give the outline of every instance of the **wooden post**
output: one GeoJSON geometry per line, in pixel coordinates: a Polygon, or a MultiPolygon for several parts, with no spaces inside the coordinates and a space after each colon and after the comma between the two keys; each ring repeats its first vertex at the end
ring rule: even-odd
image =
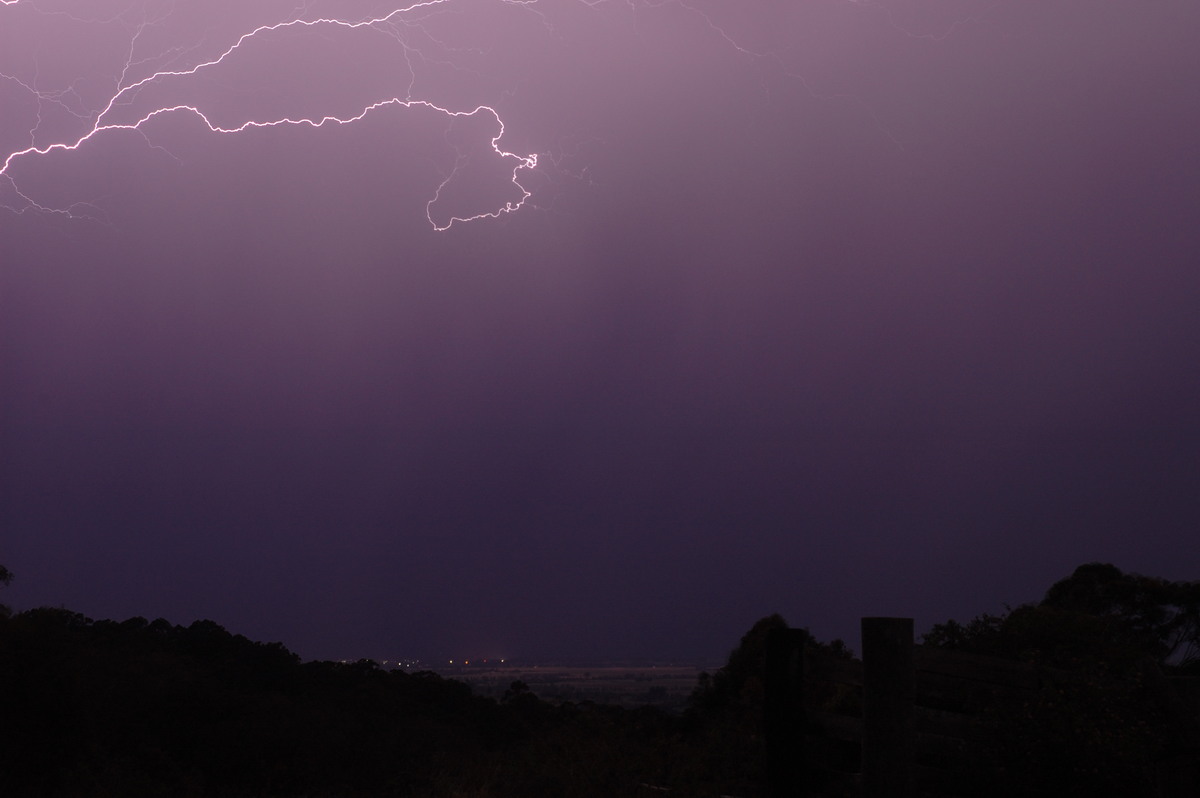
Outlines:
{"type": "Polygon", "coordinates": [[[863,618],[861,622],[862,636],[864,687],[862,763],[863,798],[910,798],[914,794],[913,765],[915,743],[914,718],[915,676],[913,660],[913,620],[909,618],[863,618]]]}
{"type": "Polygon", "coordinates": [[[803,630],[793,629],[772,629],[768,635],[766,645],[764,722],[766,735],[768,788],[771,798],[798,798],[805,795],[804,776],[804,750],[803,661],[808,634],[803,630]]]}

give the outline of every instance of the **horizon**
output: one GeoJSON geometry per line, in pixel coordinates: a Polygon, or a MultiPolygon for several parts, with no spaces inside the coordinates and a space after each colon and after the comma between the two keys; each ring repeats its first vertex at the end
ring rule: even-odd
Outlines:
{"type": "MultiPolygon", "coordinates": [[[[174,627],[185,628],[195,623],[212,622],[231,634],[246,637],[256,643],[282,646],[305,661],[329,661],[345,663],[368,660],[383,666],[406,670],[429,670],[448,673],[502,669],[553,667],[672,667],[681,666],[715,670],[725,666],[728,657],[738,646],[743,635],[751,630],[750,625],[718,655],[713,653],[672,655],[661,653],[580,655],[545,649],[532,655],[469,652],[429,652],[397,651],[404,646],[394,646],[391,653],[383,652],[333,655],[304,656],[284,640],[254,639],[212,618],[198,618],[182,622],[160,617],[132,616],[128,618],[93,618],[79,612],[91,621],[126,622],[139,619],[148,623],[165,621],[174,627]]],[[[812,639],[820,643],[843,643],[853,657],[861,658],[861,632],[857,628],[854,635],[822,638],[814,634],[812,639]]],[[[914,620],[914,642],[919,645],[934,625],[950,621],[968,623],[973,617],[948,617],[923,626],[918,618],[914,620]]],[[[1002,617],[1015,608],[1039,604],[1040,597],[1031,601],[1002,603],[999,611],[980,613],[1002,617]]],[[[77,612],[68,607],[21,607],[1,604],[15,614],[30,610],[45,609],[77,612]]],[[[790,628],[811,631],[810,627],[788,623],[790,628]]],[[[766,613],[753,623],[778,614],[766,613]]]]}

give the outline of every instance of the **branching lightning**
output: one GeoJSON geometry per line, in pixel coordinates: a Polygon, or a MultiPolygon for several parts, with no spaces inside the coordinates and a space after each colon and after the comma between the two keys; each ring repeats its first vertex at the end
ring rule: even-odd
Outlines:
{"type": "MultiPolygon", "coordinates": [[[[164,3],[157,15],[151,14],[149,0],[129,0],[132,5],[110,17],[85,19],[60,10],[40,11],[37,0],[0,0],[0,14],[27,13],[64,18],[76,23],[99,25],[121,24],[129,34],[111,89],[90,107],[74,84],[49,90],[40,87],[36,69],[33,76],[0,73],[0,87],[7,83],[34,100],[37,108],[21,146],[0,157],[0,188],[7,188],[10,199],[0,206],[18,215],[29,211],[73,217],[90,203],[79,202],[63,207],[38,199],[37,192],[24,186],[26,169],[52,153],[80,150],[105,133],[137,132],[150,143],[148,127],[153,120],[175,114],[195,116],[213,134],[233,135],[252,129],[292,126],[321,127],[353,124],[382,109],[425,109],[450,120],[469,117],[487,119],[492,131],[489,157],[500,158],[512,187],[503,189],[511,198],[488,210],[445,217],[433,211],[448,185],[460,175],[470,160],[469,154],[459,151],[452,167],[442,178],[425,204],[425,217],[435,231],[445,231],[456,223],[501,217],[524,208],[532,194],[522,180],[539,166],[539,154],[512,152],[502,144],[507,126],[496,104],[468,104],[461,107],[417,93],[418,64],[446,66],[465,73],[471,70],[436,59],[407,40],[404,29],[417,30],[444,53],[456,50],[433,35],[422,23],[435,14],[461,10],[462,0],[415,0],[374,17],[355,19],[324,16],[307,19],[312,0],[302,0],[286,19],[249,28],[216,47],[218,54],[180,65],[201,47],[202,42],[141,54],[143,37],[177,11],[174,0],[164,3]],[[393,39],[408,69],[407,85],[392,93],[367,99],[360,105],[344,112],[263,116],[249,114],[221,123],[216,111],[201,103],[168,101],[131,111],[153,87],[202,75],[232,61],[243,51],[260,52],[269,47],[272,34],[290,31],[315,31],[331,36],[347,36],[351,31],[372,30],[393,39]],[[75,125],[70,136],[48,134],[46,116],[49,109],[75,125]],[[24,6],[18,13],[5,9],[24,6]]],[[[750,47],[728,32],[698,0],[572,0],[576,4],[594,11],[614,3],[631,11],[673,8],[699,19],[706,26],[713,42],[746,58],[768,64],[774,72],[798,81],[815,100],[848,102],[859,107],[885,137],[904,149],[867,104],[851,95],[818,91],[802,74],[790,68],[773,50],[750,47]]],[[[957,21],[941,34],[914,33],[896,23],[889,8],[869,0],[840,0],[880,14],[885,24],[903,35],[939,41],[976,18],[957,21]]],[[[530,14],[553,35],[557,31],[538,0],[479,0],[530,14]]],[[[558,160],[550,153],[541,153],[541,163],[561,170],[558,160]]]]}
{"type": "MultiPolygon", "coordinates": [[[[236,134],[250,129],[286,126],[308,126],[317,128],[332,124],[347,125],[360,121],[373,112],[386,107],[429,109],[448,118],[487,116],[494,121],[496,132],[490,141],[491,150],[500,158],[514,161],[510,180],[520,196],[493,210],[465,216],[452,216],[441,222],[435,220],[432,211],[446,185],[452,181],[464,165],[465,159],[461,155],[450,174],[443,179],[426,205],[426,218],[436,231],[445,231],[455,223],[497,217],[519,210],[532,194],[519,182],[522,172],[537,168],[537,153],[523,155],[505,150],[500,144],[505,132],[505,124],[496,108],[486,105],[458,109],[413,96],[411,81],[406,95],[385,97],[366,105],[355,114],[248,119],[234,126],[222,126],[213,121],[211,114],[192,104],[173,104],[154,108],[133,121],[113,121],[115,109],[130,103],[143,87],[169,79],[193,76],[224,63],[235,53],[271,32],[292,28],[322,28],[349,30],[368,28],[385,29],[398,19],[436,7],[450,5],[453,0],[421,0],[377,17],[356,21],[335,18],[295,19],[256,27],[240,36],[217,56],[183,69],[162,69],[135,80],[128,77],[140,63],[133,58],[138,38],[148,23],[144,22],[134,28],[127,57],[115,91],[99,111],[88,116],[71,110],[64,101],[62,92],[43,92],[30,83],[10,75],[0,75],[35,96],[39,105],[38,117],[29,131],[30,145],[7,155],[0,167],[0,174],[26,206],[9,210],[19,213],[29,210],[74,215],[72,208],[56,208],[40,203],[19,187],[12,173],[18,162],[60,151],[76,151],[101,134],[114,131],[141,131],[153,118],[180,113],[193,114],[214,134],[236,134]],[[72,140],[40,145],[36,143],[43,102],[59,105],[80,119],[87,119],[84,131],[72,140]]],[[[533,0],[499,0],[508,4],[525,5],[533,0]]],[[[0,0],[7,7],[23,0],[0,0]]]]}

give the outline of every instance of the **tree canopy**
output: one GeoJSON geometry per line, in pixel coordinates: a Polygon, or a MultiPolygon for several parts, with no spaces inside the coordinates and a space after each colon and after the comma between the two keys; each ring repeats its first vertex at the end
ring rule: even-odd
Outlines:
{"type": "Polygon", "coordinates": [[[999,615],[983,614],[964,624],[952,620],[935,626],[924,637],[925,645],[1003,656],[1039,655],[1052,660],[1066,661],[1085,658],[1128,663],[1147,656],[1162,665],[1191,669],[1200,667],[1200,581],[1174,581],[1124,572],[1109,563],[1087,563],[1051,586],[1040,603],[1023,605],[999,615]]]}
{"type": "Polygon", "coordinates": [[[1184,665],[1194,664],[1200,656],[1200,581],[1172,582],[1164,579],[1123,572],[1111,564],[1092,563],[1079,566],[1072,575],[1053,584],[1040,606],[1086,615],[1105,620],[1113,636],[1152,655],[1160,662],[1184,665]]]}
{"type": "MultiPolygon", "coordinates": [[[[7,586],[12,581],[13,575],[4,565],[0,564],[0,586],[7,586]]],[[[7,617],[10,613],[10,608],[3,604],[0,604],[0,617],[7,617]]]]}

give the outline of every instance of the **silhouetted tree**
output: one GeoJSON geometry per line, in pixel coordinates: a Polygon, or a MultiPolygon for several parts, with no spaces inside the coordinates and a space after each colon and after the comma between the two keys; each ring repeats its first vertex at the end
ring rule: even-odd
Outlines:
{"type": "Polygon", "coordinates": [[[690,704],[695,711],[709,715],[733,712],[755,718],[759,715],[762,704],[763,674],[765,669],[767,638],[774,629],[788,629],[786,621],[777,613],[758,620],[742,638],[737,648],[731,651],[724,666],[711,676],[703,674],[690,699],[690,704]]]}
{"type": "Polygon", "coordinates": [[[523,700],[527,698],[536,698],[527,684],[522,680],[514,680],[506,690],[501,700],[502,703],[508,704],[523,700]]]}
{"type": "MultiPolygon", "coordinates": [[[[4,566],[0,564],[0,586],[6,586],[10,584],[13,577],[13,574],[4,566]]],[[[0,617],[8,617],[11,612],[10,608],[3,604],[0,604],[0,617]]]]}
{"type": "Polygon", "coordinates": [[[1112,564],[1090,563],[1078,567],[1071,576],[1056,583],[1050,588],[1040,606],[1091,616],[1104,621],[1106,634],[1115,641],[1137,648],[1165,664],[1194,665],[1200,657],[1200,581],[1172,582],[1164,579],[1123,572],[1112,564]]]}
{"type": "Polygon", "coordinates": [[[958,650],[968,650],[978,653],[998,653],[1000,630],[1007,615],[994,615],[985,613],[964,624],[952,619],[940,624],[935,624],[922,638],[923,645],[938,648],[958,650]]]}
{"type": "Polygon", "coordinates": [[[1002,615],[982,615],[964,625],[952,620],[934,627],[923,637],[925,645],[1022,660],[1038,667],[1040,686],[1025,701],[990,704],[983,718],[1002,771],[989,780],[991,794],[1054,795],[1138,794],[1151,778],[1157,763],[1171,756],[1182,728],[1172,717],[1177,699],[1152,685],[1163,680],[1159,667],[1174,668],[1177,662],[1195,662],[1197,647],[1198,583],[1170,581],[1124,573],[1111,564],[1091,563],[1078,567],[1072,575],[1053,584],[1041,602],[1009,608],[1002,615]]]}
{"type": "Polygon", "coordinates": [[[1033,657],[1067,666],[1087,660],[1105,662],[1111,666],[1126,667],[1147,656],[1160,664],[1200,668],[1200,582],[1171,582],[1164,579],[1124,573],[1112,564],[1091,563],[1079,566],[1072,575],[1053,584],[1041,602],[1008,609],[1001,615],[984,614],[965,624],[952,620],[934,626],[923,638],[924,645],[1006,657],[1033,657]]]}

